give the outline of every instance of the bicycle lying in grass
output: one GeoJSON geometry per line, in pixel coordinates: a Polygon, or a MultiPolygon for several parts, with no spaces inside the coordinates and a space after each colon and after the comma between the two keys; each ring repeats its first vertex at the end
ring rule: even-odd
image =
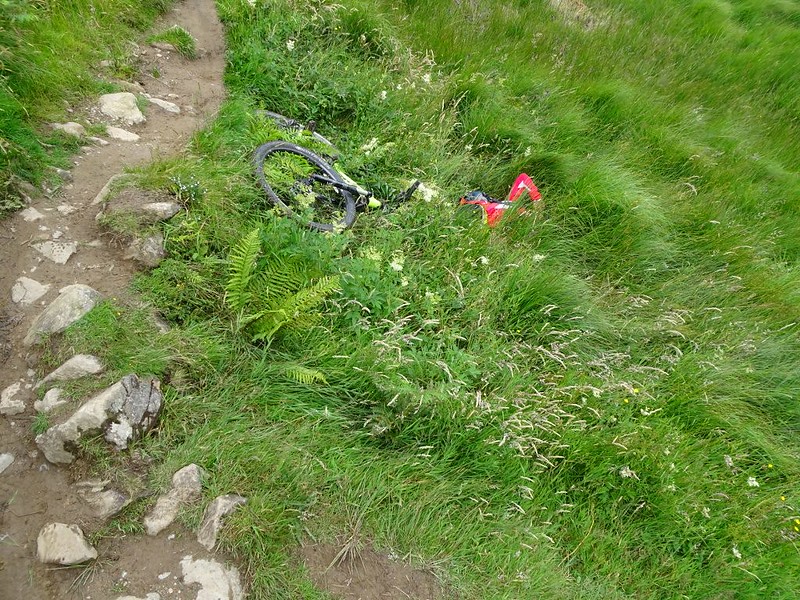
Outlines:
{"type": "Polygon", "coordinates": [[[373,192],[359,185],[342,172],[336,170],[331,163],[338,158],[335,147],[325,138],[314,131],[313,122],[305,126],[296,121],[270,111],[260,111],[261,115],[270,117],[280,128],[302,132],[332,150],[329,160],[309,149],[287,141],[273,141],[260,145],[253,154],[259,181],[269,200],[287,216],[295,218],[310,228],[322,231],[339,231],[349,228],[354,224],[357,213],[369,209],[386,208],[409,200],[421,183],[418,179],[411,186],[388,202],[381,202],[373,192]]]}

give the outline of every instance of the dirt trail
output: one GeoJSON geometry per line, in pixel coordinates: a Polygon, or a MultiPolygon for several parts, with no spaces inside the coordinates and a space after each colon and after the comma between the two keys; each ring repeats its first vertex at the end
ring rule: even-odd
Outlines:
{"type": "Polygon", "coordinates": [[[56,569],[41,564],[36,557],[36,539],[41,527],[50,522],[77,524],[89,535],[101,525],[76,494],[72,472],[48,463],[33,442],[34,394],[28,386],[36,380],[37,350],[27,350],[20,344],[35,317],[57,296],[62,287],[77,283],[89,285],[108,297],[124,293],[137,266],[103,242],[95,218],[99,208],[90,204],[111,176],[130,167],[181,151],[191,135],[215,114],[224,96],[222,80],[225,57],[222,25],[218,20],[213,0],[186,0],[164,17],[155,28],[156,32],[177,23],[193,34],[201,51],[198,59],[186,60],[175,52],[142,45],[139,50],[140,69],[140,91],[179,105],[178,115],[151,104],[143,124],[131,126],[114,123],[95,108],[76,109],[71,119],[85,123],[104,123],[121,127],[140,136],[138,142],[123,142],[106,137],[110,144],[91,146],[75,158],[71,178],[59,191],[30,203],[41,216],[27,221],[21,212],[0,223],[0,291],[0,391],[19,380],[27,397],[25,413],[0,417],[0,454],[12,454],[15,461],[0,474],[0,599],[50,600],[57,598],[116,598],[127,593],[141,597],[156,591],[163,598],[194,598],[196,586],[182,587],[179,562],[186,554],[205,558],[209,553],[188,533],[175,526],[153,539],[118,539],[101,543],[92,581],[87,586],[72,586],[81,569],[56,569]],[[47,293],[28,307],[12,302],[10,291],[18,278],[24,276],[49,286],[47,293]],[[43,257],[32,245],[40,241],[75,242],[78,250],[62,265],[43,257]]]}

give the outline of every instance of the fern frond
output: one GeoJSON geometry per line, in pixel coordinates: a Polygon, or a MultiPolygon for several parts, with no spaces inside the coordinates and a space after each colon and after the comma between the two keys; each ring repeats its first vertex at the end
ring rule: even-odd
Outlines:
{"type": "Polygon", "coordinates": [[[270,340],[283,327],[294,329],[299,329],[305,326],[310,326],[311,320],[316,317],[317,313],[311,312],[333,292],[340,288],[339,277],[323,277],[310,286],[302,289],[295,293],[283,298],[274,306],[252,321],[251,326],[252,335],[254,340],[270,340]]]}
{"type": "Polygon", "coordinates": [[[285,261],[274,261],[263,270],[257,274],[253,286],[253,292],[260,302],[268,304],[274,304],[280,299],[294,294],[306,284],[307,277],[300,265],[295,262],[285,261]]]}
{"type": "Polygon", "coordinates": [[[301,384],[310,385],[317,383],[328,383],[324,375],[321,371],[298,365],[288,365],[285,372],[288,377],[301,384]]]}
{"type": "Polygon", "coordinates": [[[231,251],[228,258],[228,280],[225,288],[226,292],[225,300],[231,309],[237,312],[242,310],[249,303],[251,296],[249,289],[257,259],[261,249],[260,244],[260,231],[256,228],[243,238],[231,251]]]}

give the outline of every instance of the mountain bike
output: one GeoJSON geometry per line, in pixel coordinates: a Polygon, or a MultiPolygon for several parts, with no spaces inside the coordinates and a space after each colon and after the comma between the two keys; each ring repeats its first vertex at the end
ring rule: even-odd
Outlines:
{"type": "Polygon", "coordinates": [[[388,202],[380,201],[372,191],[366,189],[332,166],[331,162],[338,158],[334,145],[310,128],[276,113],[261,112],[273,119],[280,127],[310,133],[312,138],[334,151],[329,161],[313,151],[308,148],[286,141],[272,141],[261,145],[253,152],[257,177],[269,200],[285,215],[296,219],[312,229],[325,232],[341,231],[351,227],[355,223],[357,213],[369,209],[388,208],[410,199],[421,182],[416,180],[411,186],[388,202]]]}

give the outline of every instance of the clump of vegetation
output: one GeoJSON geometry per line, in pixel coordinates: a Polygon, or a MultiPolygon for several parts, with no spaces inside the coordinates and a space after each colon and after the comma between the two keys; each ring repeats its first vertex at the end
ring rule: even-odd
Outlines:
{"type": "Polygon", "coordinates": [[[177,24],[161,32],[153,35],[148,38],[148,43],[162,42],[171,44],[179,54],[190,59],[195,59],[197,55],[196,41],[192,35],[185,29],[177,24]]]}
{"type": "MultiPolygon", "coordinates": [[[[147,181],[186,196],[191,207],[164,226],[170,257],[135,285],[172,322],[170,345],[140,358],[150,371],[170,373],[167,408],[158,436],[142,442],[142,451],[164,459],[161,477],[174,465],[196,462],[208,470],[207,494],[235,492],[248,496],[248,504],[228,521],[220,542],[247,563],[253,597],[321,597],[300,569],[287,568],[299,537],[334,540],[357,520],[360,539],[419,558],[460,598],[798,597],[798,519],[800,346],[799,220],[790,201],[799,192],[797,128],[797,11],[787,2],[673,3],[668,7],[627,1],[572,20],[540,3],[342,1],[333,3],[219,1],[227,33],[230,98],[182,159],[152,165],[147,181]],[[335,236],[308,231],[271,211],[254,178],[250,154],[257,145],[285,134],[253,114],[260,108],[315,122],[338,145],[341,169],[369,188],[420,178],[436,191],[393,212],[362,214],[354,228],[335,236]],[[512,215],[493,230],[455,217],[454,203],[463,192],[478,188],[501,197],[521,170],[531,175],[544,193],[544,211],[512,215]],[[250,327],[267,311],[327,276],[339,280],[262,330],[250,327]],[[271,297],[274,264],[291,275],[292,285],[271,297]]],[[[124,334],[122,319],[101,305],[70,340],[77,351],[102,350],[112,325],[116,350],[132,369],[143,344],[124,334]]]]}

